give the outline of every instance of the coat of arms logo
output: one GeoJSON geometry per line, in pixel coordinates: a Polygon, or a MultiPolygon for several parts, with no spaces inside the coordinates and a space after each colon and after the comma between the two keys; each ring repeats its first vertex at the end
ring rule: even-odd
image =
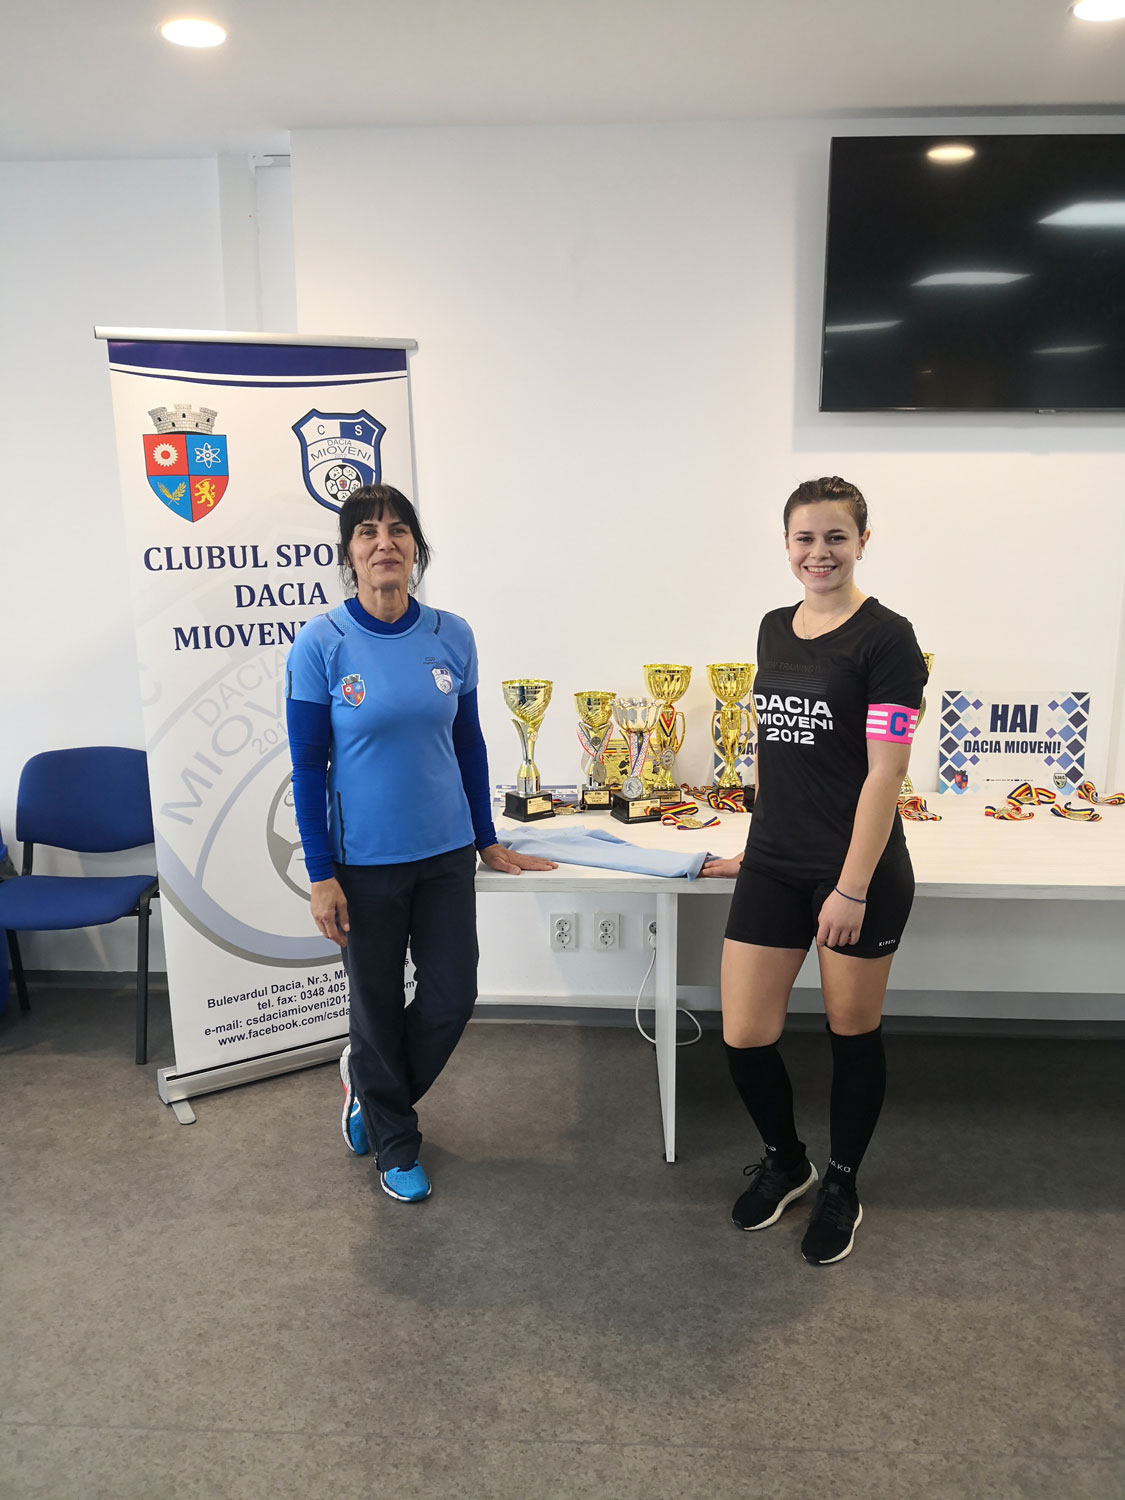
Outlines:
{"type": "Polygon", "coordinates": [[[358,708],[365,696],[365,684],[361,674],[350,674],[343,677],[341,684],[342,696],[347,703],[354,708],[358,708]]]}
{"type": "Polygon", "coordinates": [[[225,493],[229,476],[226,436],[214,433],[217,412],[204,406],[196,410],[186,404],[150,409],[156,431],[143,436],[148,481],[156,497],[177,515],[190,522],[196,522],[212,512],[225,493]]]}
{"type": "Polygon", "coordinates": [[[324,413],[313,409],[292,426],[300,444],[304,482],[309,493],[316,502],[338,513],[350,493],[361,487],[379,483],[381,475],[380,441],[387,428],[364,410],[348,413],[324,413]]]}

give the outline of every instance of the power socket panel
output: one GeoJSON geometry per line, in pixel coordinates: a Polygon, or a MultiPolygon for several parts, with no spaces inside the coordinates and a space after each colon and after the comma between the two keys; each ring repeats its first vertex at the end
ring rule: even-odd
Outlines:
{"type": "Polygon", "coordinates": [[[593,920],[593,945],[596,950],[609,951],[618,949],[620,945],[621,917],[616,913],[595,913],[593,920]]]}
{"type": "Polygon", "coordinates": [[[550,946],[553,951],[565,952],[574,951],[578,946],[578,920],[575,913],[550,914],[550,946]]]}
{"type": "Polygon", "coordinates": [[[643,920],[644,924],[644,933],[647,946],[651,949],[657,948],[657,918],[653,915],[646,915],[643,920]]]}

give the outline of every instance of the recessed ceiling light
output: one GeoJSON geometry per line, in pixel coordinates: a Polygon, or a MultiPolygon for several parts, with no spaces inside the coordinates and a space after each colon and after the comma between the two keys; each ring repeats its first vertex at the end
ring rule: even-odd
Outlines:
{"type": "Polygon", "coordinates": [[[929,275],[912,283],[915,287],[963,286],[994,286],[1010,284],[1027,278],[1030,273],[1020,273],[986,270],[960,270],[929,275]]]}
{"type": "Polygon", "coordinates": [[[972,159],[976,153],[975,148],[964,144],[949,144],[930,148],[926,154],[929,160],[940,163],[959,163],[972,159]]]}
{"type": "Polygon", "coordinates": [[[1095,22],[1107,22],[1125,18],[1125,0],[1077,0],[1070,7],[1071,12],[1077,19],[1095,22]]]}
{"type": "Polygon", "coordinates": [[[160,27],[161,35],[168,41],[177,45],[198,48],[207,48],[221,45],[226,39],[226,31],[215,23],[197,18],[178,18],[165,23],[160,27]]]}

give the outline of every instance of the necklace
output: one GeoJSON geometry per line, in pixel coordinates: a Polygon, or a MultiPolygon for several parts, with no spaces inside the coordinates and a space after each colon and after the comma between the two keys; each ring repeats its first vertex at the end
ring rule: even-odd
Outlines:
{"type": "Polygon", "coordinates": [[[855,613],[850,608],[830,618],[828,624],[818,631],[816,636],[809,635],[807,627],[807,619],[804,600],[800,607],[803,637],[806,641],[816,638],[828,632],[838,620],[841,621],[851,613],[855,613]]]}

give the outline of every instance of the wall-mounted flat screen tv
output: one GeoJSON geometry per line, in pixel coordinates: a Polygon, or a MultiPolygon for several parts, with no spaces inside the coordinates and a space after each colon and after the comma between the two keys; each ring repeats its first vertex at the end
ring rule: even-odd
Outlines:
{"type": "Polygon", "coordinates": [[[835,138],[832,143],[820,403],[822,411],[927,410],[1125,410],[1125,134],[1026,135],[835,138]]]}

